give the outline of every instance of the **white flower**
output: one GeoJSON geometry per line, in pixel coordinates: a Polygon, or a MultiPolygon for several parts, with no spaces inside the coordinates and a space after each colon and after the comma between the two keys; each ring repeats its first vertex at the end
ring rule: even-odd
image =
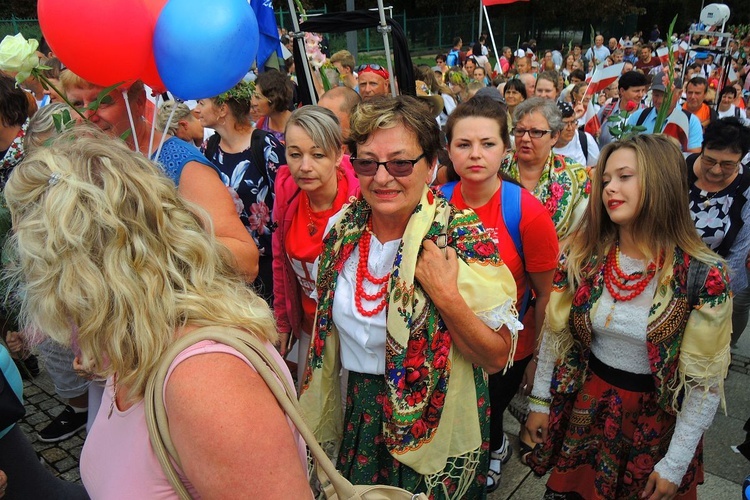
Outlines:
{"type": "Polygon", "coordinates": [[[29,77],[33,69],[39,65],[39,59],[36,53],[39,43],[36,39],[26,40],[20,33],[13,36],[7,35],[0,43],[0,69],[7,72],[16,73],[16,81],[20,84],[29,77]]]}

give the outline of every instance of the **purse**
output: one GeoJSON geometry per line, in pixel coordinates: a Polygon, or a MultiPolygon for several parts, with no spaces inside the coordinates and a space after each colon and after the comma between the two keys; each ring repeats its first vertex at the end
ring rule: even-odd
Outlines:
{"type": "Polygon", "coordinates": [[[25,407],[16,395],[6,378],[4,373],[0,372],[0,431],[14,424],[25,415],[25,407]]]}
{"type": "Polygon", "coordinates": [[[151,443],[164,472],[174,489],[182,500],[189,500],[191,496],[181,481],[170,460],[180,466],[180,460],[169,435],[169,426],[163,399],[164,382],[170,365],[178,354],[195,343],[205,340],[211,340],[232,347],[245,356],[265,382],[306,443],[316,466],[317,477],[320,483],[322,497],[328,500],[427,500],[427,495],[420,493],[414,494],[398,487],[383,485],[353,485],[338,472],[305,423],[300,413],[295,390],[287,384],[286,378],[261,342],[251,334],[234,328],[222,327],[202,327],[175,341],[163,356],[162,361],[149,379],[144,398],[146,417],[151,443]]]}

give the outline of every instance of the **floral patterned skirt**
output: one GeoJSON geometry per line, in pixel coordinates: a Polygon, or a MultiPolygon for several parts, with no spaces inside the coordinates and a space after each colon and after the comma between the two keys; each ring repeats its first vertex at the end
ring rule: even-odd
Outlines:
{"type": "MultiPolygon", "coordinates": [[[[382,431],[384,414],[381,402],[385,398],[386,384],[384,375],[374,375],[349,372],[348,384],[344,422],[344,434],[340,450],[337,469],[354,484],[381,484],[397,486],[412,492],[426,492],[427,488],[423,476],[394,458],[389,452],[384,442],[382,431]]],[[[486,474],[482,473],[477,475],[464,499],[485,499],[486,474]]],[[[433,490],[429,495],[431,499],[450,498],[441,491],[433,490]]],[[[488,454],[484,453],[481,469],[486,471],[488,464],[488,454]]],[[[455,490],[455,485],[443,484],[448,492],[455,490]]],[[[485,434],[488,435],[488,426],[484,425],[485,434]]]]}
{"type": "MultiPolygon", "coordinates": [[[[577,494],[584,499],[639,499],[655,464],[666,454],[674,429],[675,417],[661,409],[658,405],[655,391],[642,392],[626,390],[612,385],[589,370],[586,380],[578,394],[555,394],[550,408],[549,434],[546,442],[534,450],[528,461],[535,473],[541,475],[552,469],[547,485],[549,498],[578,498],[577,494]],[[552,497],[553,492],[563,494],[552,497]]],[[[696,485],[703,482],[702,439],[678,491],[678,499],[696,499],[696,485]]]]}

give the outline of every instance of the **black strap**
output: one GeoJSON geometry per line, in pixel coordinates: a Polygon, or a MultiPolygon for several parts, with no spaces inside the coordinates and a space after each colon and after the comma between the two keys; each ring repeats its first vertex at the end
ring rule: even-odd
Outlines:
{"type": "Polygon", "coordinates": [[[206,147],[204,151],[204,155],[209,161],[214,162],[213,157],[214,158],[218,150],[219,144],[221,137],[218,133],[215,133],[208,139],[206,147]]]}
{"type": "Polygon", "coordinates": [[[741,112],[740,108],[736,107],[735,107],[734,111],[734,115],[736,118],[740,118],[741,116],[741,112]]]}
{"type": "Polygon", "coordinates": [[[578,132],[580,142],[582,151],[586,162],[588,161],[588,143],[586,133],[585,131],[579,129],[578,132]]]}
{"type": "Polygon", "coordinates": [[[641,126],[645,121],[648,116],[654,108],[652,107],[646,107],[648,108],[644,108],[644,109],[638,117],[637,121],[636,122],[636,126],[641,126]]]}
{"type": "Polygon", "coordinates": [[[692,311],[698,303],[700,295],[700,292],[704,285],[710,269],[709,265],[695,258],[691,258],[688,270],[687,283],[687,301],[689,306],[689,310],[692,311]]]}
{"type": "MultiPolygon", "coordinates": [[[[266,136],[268,132],[256,129],[252,132],[250,148],[252,157],[255,167],[265,180],[270,190],[272,185],[268,174],[264,151],[264,145],[266,136]]],[[[221,138],[218,133],[214,133],[208,140],[204,152],[204,156],[212,162],[218,151],[219,145],[221,138]]]]}

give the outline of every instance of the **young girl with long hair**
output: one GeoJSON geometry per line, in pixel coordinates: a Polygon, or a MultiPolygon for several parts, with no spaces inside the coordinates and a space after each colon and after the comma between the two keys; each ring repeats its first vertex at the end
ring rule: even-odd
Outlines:
{"type": "Polygon", "coordinates": [[[528,461],[538,475],[552,469],[546,498],[696,498],[696,487],[703,479],[701,439],[723,397],[723,381],[728,369],[732,310],[725,263],[700,240],[689,215],[685,161],[677,145],[662,135],[641,135],[629,140],[610,144],[603,151],[594,173],[591,199],[580,226],[566,242],[553,284],[526,426],[538,444],[528,461]]]}

